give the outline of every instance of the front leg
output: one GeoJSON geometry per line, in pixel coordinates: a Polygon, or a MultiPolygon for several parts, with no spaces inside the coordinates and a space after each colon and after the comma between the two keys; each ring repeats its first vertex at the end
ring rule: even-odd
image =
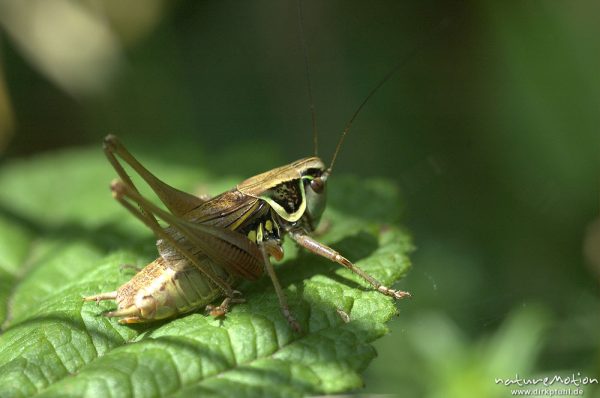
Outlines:
{"type": "Polygon", "coordinates": [[[362,270],[337,252],[331,248],[315,240],[301,231],[293,231],[289,234],[298,244],[313,253],[326,258],[339,264],[345,267],[354,273],[360,276],[364,279],[379,292],[397,299],[411,296],[410,293],[404,291],[394,290],[385,286],[374,278],[362,270]]]}

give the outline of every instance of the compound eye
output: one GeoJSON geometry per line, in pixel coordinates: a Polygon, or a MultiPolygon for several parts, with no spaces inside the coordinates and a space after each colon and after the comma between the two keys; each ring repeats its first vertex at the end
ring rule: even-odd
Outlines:
{"type": "Polygon", "coordinates": [[[314,192],[318,194],[322,193],[324,188],[324,184],[323,180],[319,177],[312,179],[310,183],[311,188],[314,192]]]}

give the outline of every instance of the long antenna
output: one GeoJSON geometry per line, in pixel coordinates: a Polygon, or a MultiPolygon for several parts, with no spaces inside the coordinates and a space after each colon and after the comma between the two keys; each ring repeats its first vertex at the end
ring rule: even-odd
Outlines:
{"type": "Polygon", "coordinates": [[[365,105],[384,84],[399,70],[408,64],[426,45],[430,40],[437,36],[438,32],[449,25],[449,19],[445,18],[430,32],[426,38],[425,38],[407,54],[408,55],[392,68],[369,93],[356,109],[343,131],[337,145],[333,156],[330,165],[327,170],[328,174],[331,174],[338,154],[347,134],[356,118],[365,105]]]}
{"type": "Polygon", "coordinates": [[[297,1],[298,16],[299,30],[303,54],[305,69],[305,75],[307,84],[307,88],[311,118],[313,138],[313,144],[314,156],[318,156],[318,138],[316,122],[316,115],[312,91],[312,87],[310,75],[309,60],[308,52],[303,25],[304,25],[304,21],[302,9],[302,0],[297,1]]]}

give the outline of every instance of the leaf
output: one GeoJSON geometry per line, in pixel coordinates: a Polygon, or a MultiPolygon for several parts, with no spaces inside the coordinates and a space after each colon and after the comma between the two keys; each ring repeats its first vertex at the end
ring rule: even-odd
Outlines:
{"type": "MultiPolygon", "coordinates": [[[[277,299],[267,278],[240,286],[248,303],[236,305],[223,321],[195,313],[174,320],[129,327],[99,315],[114,306],[114,302],[82,303],[81,296],[115,289],[133,275],[120,264],[145,265],[157,256],[152,235],[109,196],[108,182],[116,176],[97,148],[47,155],[6,165],[0,173],[0,291],[0,397],[66,397],[95,396],[176,397],[215,396],[220,397],[295,396],[346,391],[363,386],[360,374],[376,354],[370,342],[388,332],[384,323],[397,313],[396,304],[367,286],[362,280],[339,266],[301,251],[286,241],[286,259],[276,267],[293,311],[304,328],[304,334],[295,334],[280,314],[277,299]],[[351,322],[345,323],[339,313],[348,313],[351,322]]],[[[399,279],[410,267],[406,254],[411,248],[409,237],[391,224],[399,218],[400,204],[395,188],[387,182],[375,180],[365,181],[335,176],[330,187],[330,207],[323,218],[331,221],[331,229],[321,238],[387,285],[399,279]]],[[[187,191],[197,191],[196,181],[206,181],[209,189],[217,192],[231,186],[233,181],[214,179],[198,170],[143,159],[162,178],[187,191]]]]}

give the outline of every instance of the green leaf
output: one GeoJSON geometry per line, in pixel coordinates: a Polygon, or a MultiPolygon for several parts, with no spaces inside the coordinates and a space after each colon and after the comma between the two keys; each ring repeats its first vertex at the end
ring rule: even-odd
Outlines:
{"type": "MultiPolygon", "coordinates": [[[[0,317],[0,397],[160,396],[193,397],[200,395],[226,397],[295,396],[346,391],[363,386],[360,374],[376,354],[370,342],[388,332],[385,323],[398,312],[394,301],[378,293],[346,269],[306,253],[285,242],[286,259],[275,266],[294,312],[305,332],[296,335],[280,314],[277,299],[268,278],[239,286],[248,302],[238,305],[221,321],[196,312],[173,320],[130,327],[99,315],[115,306],[113,302],[82,303],[81,296],[116,289],[133,275],[121,264],[145,265],[156,257],[152,234],[109,197],[108,182],[116,176],[97,148],[53,154],[6,165],[0,173],[0,317]],[[342,311],[349,315],[350,323],[342,320],[342,311]]],[[[332,225],[320,239],[334,247],[372,275],[389,285],[398,280],[410,267],[406,254],[412,249],[409,237],[395,226],[401,207],[395,187],[384,181],[334,177],[330,186],[330,207],[323,217],[332,225]]],[[[207,173],[150,159],[142,159],[160,177],[185,190],[223,191],[236,180],[211,178],[207,173]],[[202,180],[205,186],[193,185],[202,180]]]]}

